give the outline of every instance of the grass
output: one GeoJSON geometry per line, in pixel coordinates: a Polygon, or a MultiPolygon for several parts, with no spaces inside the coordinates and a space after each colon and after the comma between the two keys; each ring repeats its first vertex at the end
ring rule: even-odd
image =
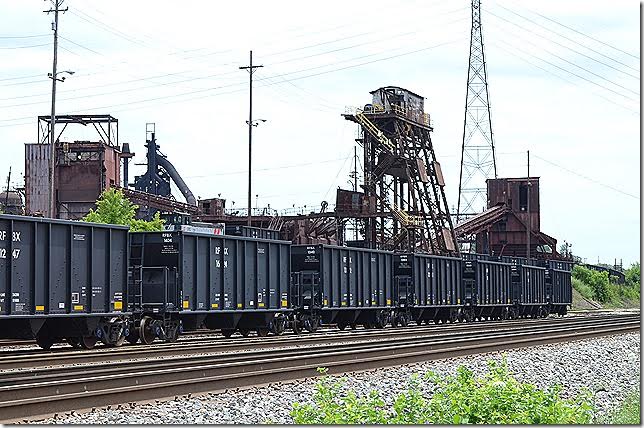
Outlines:
{"type": "Polygon", "coordinates": [[[601,423],[609,424],[630,425],[640,425],[641,418],[640,417],[640,391],[637,389],[627,396],[621,406],[607,416],[601,423]]]}
{"type": "Polygon", "coordinates": [[[572,284],[573,288],[579,292],[583,297],[587,299],[592,300],[594,299],[594,295],[593,291],[589,285],[583,282],[577,278],[573,277],[572,280],[572,284]]]}

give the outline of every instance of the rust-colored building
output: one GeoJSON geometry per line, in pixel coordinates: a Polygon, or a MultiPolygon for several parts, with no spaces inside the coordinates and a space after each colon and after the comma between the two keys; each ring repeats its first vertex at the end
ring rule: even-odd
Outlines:
{"type": "Polygon", "coordinates": [[[530,230],[530,247],[531,257],[539,257],[556,253],[556,240],[540,231],[540,202],[539,177],[501,178],[487,180],[488,209],[504,206],[505,215],[500,216],[483,230],[476,234],[476,247],[484,252],[497,255],[527,257],[528,226],[530,230]]]}
{"type": "MultiPolygon", "coordinates": [[[[114,186],[119,186],[121,182],[120,169],[121,158],[119,148],[102,142],[75,141],[73,142],[57,142],[56,147],[56,156],[54,180],[56,203],[56,211],[52,217],[66,219],[80,219],[85,215],[95,206],[95,202],[102,191],[114,186]]],[[[49,204],[49,166],[50,146],[46,144],[25,144],[25,188],[26,204],[25,209],[27,214],[47,213],[49,204]]]]}

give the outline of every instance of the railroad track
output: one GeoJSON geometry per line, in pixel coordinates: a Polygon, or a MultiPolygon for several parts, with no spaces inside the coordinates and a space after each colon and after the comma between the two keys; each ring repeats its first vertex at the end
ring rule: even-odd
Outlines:
{"type": "MultiPolygon", "coordinates": [[[[457,332],[495,330],[502,329],[512,325],[568,323],[572,318],[550,318],[548,319],[531,319],[496,321],[482,323],[452,324],[413,326],[398,329],[366,330],[362,329],[342,331],[332,328],[326,329],[313,334],[298,335],[290,334],[279,336],[238,338],[226,339],[211,332],[200,332],[178,342],[172,343],[157,342],[149,346],[138,344],[114,348],[98,347],[92,350],[72,349],[68,347],[55,348],[49,351],[38,349],[18,349],[0,350],[0,371],[46,366],[104,362],[128,359],[140,359],[170,356],[179,354],[190,355],[208,353],[220,353],[246,351],[271,347],[306,346],[315,346],[321,344],[364,340],[368,341],[377,340],[382,337],[401,337],[435,335],[447,330],[457,332]]],[[[610,318],[610,315],[603,315],[596,318],[610,318]]]]}
{"type": "MultiPolygon", "coordinates": [[[[8,422],[68,411],[136,401],[165,398],[192,393],[215,391],[315,376],[317,367],[327,367],[330,373],[340,373],[480,353],[638,331],[641,327],[639,314],[608,317],[571,318],[564,322],[553,320],[507,325],[499,324],[497,329],[483,323],[458,325],[458,329],[425,329],[428,334],[410,337],[409,330],[383,330],[377,337],[370,331],[371,341],[365,338],[337,335],[321,338],[307,337],[299,339],[326,340],[314,346],[295,346],[280,345],[279,349],[246,347],[246,351],[227,354],[215,353],[183,354],[179,351],[156,360],[118,360],[97,364],[93,362],[72,366],[39,367],[20,371],[4,372],[0,377],[0,422],[8,422]],[[402,331],[407,335],[396,334],[402,331]]],[[[55,364],[51,356],[49,364],[55,364]]]]}

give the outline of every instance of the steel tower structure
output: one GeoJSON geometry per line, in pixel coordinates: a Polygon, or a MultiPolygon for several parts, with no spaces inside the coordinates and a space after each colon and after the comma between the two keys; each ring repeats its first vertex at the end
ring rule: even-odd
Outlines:
{"type": "Polygon", "coordinates": [[[471,0],[471,36],[463,137],[457,216],[457,223],[485,210],[487,206],[486,185],[487,178],[497,178],[495,150],[491,121],[486,67],[481,20],[481,0],[471,0]]]}
{"type": "Polygon", "coordinates": [[[358,139],[363,148],[364,183],[363,187],[367,208],[358,217],[363,224],[362,232],[365,247],[399,251],[419,251],[446,255],[458,253],[452,222],[445,197],[443,176],[432,145],[429,115],[424,112],[424,98],[405,89],[389,85],[372,91],[372,103],[344,114],[344,118],[360,125],[362,138],[358,139]]]}

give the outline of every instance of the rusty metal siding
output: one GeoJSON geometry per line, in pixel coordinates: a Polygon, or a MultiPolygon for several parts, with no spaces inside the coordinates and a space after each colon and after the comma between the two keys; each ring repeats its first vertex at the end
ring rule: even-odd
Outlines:
{"type": "Polygon", "coordinates": [[[32,214],[37,212],[48,213],[49,209],[49,170],[50,146],[45,144],[25,144],[25,214],[32,214]]]}

